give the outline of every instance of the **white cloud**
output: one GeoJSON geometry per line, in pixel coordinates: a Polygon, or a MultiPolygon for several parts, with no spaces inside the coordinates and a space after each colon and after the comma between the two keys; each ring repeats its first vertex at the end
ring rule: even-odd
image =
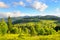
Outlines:
{"type": "Polygon", "coordinates": [[[31,0],[25,0],[30,3],[33,1],[31,0]]]}
{"type": "Polygon", "coordinates": [[[52,15],[60,17],[60,14],[58,13],[50,13],[52,14],[48,13],[50,14],[46,13],[42,13],[34,14],[23,13],[19,11],[15,11],[17,12],[12,12],[0,13],[0,17],[9,17],[7,16],[14,17],[25,16],[41,16],[52,15]]]}
{"type": "Polygon", "coordinates": [[[14,7],[15,6],[19,4],[17,2],[13,2],[14,7]]]}
{"type": "Polygon", "coordinates": [[[55,12],[60,13],[60,8],[56,8],[55,12]]]}
{"type": "Polygon", "coordinates": [[[51,0],[56,3],[57,2],[59,1],[57,0],[51,0]]]}
{"type": "Polygon", "coordinates": [[[7,16],[14,17],[25,16],[35,16],[40,14],[33,14],[23,13],[19,11],[15,11],[17,12],[12,12],[0,13],[0,17],[9,17],[7,16]]]}
{"type": "Polygon", "coordinates": [[[0,2],[0,8],[7,8],[9,6],[4,3],[4,2],[0,2]]]}
{"type": "Polygon", "coordinates": [[[22,6],[25,6],[25,3],[22,1],[21,1],[18,3],[22,6]]]}
{"type": "Polygon", "coordinates": [[[6,13],[7,17],[9,16],[13,17],[17,17],[20,16],[20,12],[8,12],[6,13]]]}
{"type": "Polygon", "coordinates": [[[13,2],[14,6],[15,6],[19,5],[24,7],[25,5],[26,4],[22,1],[18,1],[20,2],[13,2]]]}
{"type": "Polygon", "coordinates": [[[45,4],[41,2],[35,1],[32,5],[32,7],[40,11],[44,11],[48,6],[45,4]]]}
{"type": "Polygon", "coordinates": [[[8,16],[12,17],[16,17],[20,16],[21,12],[19,11],[15,12],[12,12],[0,13],[0,17],[8,17],[8,16]]]}
{"type": "Polygon", "coordinates": [[[48,15],[52,15],[60,17],[60,8],[57,8],[53,10],[51,14],[48,15]]]}
{"type": "Polygon", "coordinates": [[[44,3],[41,2],[37,0],[31,1],[33,0],[26,0],[29,4],[30,5],[26,4],[24,4],[26,3],[22,1],[18,2],[16,2],[13,4],[23,6],[27,8],[27,5],[29,9],[30,7],[40,11],[44,11],[48,6],[44,3]],[[30,2],[32,3],[29,3],[30,2]]]}
{"type": "Polygon", "coordinates": [[[54,14],[55,12],[55,15],[60,17],[60,8],[56,8],[54,14]]]}
{"type": "Polygon", "coordinates": [[[23,13],[19,11],[15,11],[17,12],[12,12],[0,13],[0,17],[9,17],[7,16],[14,17],[25,16],[35,16],[40,14],[33,14],[23,13]]]}

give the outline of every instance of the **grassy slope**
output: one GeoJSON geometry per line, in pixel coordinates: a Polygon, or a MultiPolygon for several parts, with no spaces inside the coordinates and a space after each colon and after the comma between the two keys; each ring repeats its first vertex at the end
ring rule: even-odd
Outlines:
{"type": "Polygon", "coordinates": [[[41,36],[26,36],[18,37],[18,34],[5,34],[7,35],[2,36],[4,35],[0,35],[0,40],[60,40],[60,34],[53,35],[43,36],[39,35],[41,36]]]}

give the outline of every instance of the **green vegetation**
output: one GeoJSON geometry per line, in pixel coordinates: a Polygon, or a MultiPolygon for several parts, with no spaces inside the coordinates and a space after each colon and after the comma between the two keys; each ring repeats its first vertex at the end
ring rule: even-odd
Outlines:
{"type": "Polygon", "coordinates": [[[6,34],[8,29],[8,27],[5,21],[4,20],[3,18],[0,23],[0,34],[6,34]]]}
{"type": "MultiPolygon", "coordinates": [[[[60,27],[57,28],[58,25],[58,23],[55,23],[56,22],[55,20],[41,20],[36,22],[31,22],[31,21],[30,22],[26,22],[26,23],[24,22],[24,23],[17,23],[17,24],[12,24],[12,19],[10,17],[8,17],[8,22],[6,23],[3,18],[3,19],[0,21],[0,40],[60,40],[60,29],[59,29],[60,27]],[[56,28],[57,28],[57,29],[56,28]],[[57,30],[57,31],[56,31],[57,30]],[[3,36],[2,36],[3,35],[3,36]]],[[[35,21],[36,21],[36,18],[35,21]]]]}

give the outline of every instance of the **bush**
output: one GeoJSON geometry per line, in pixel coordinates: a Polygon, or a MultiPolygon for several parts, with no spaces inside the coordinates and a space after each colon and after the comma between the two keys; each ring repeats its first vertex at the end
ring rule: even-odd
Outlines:
{"type": "Polygon", "coordinates": [[[59,29],[58,34],[60,34],[60,30],[59,29]]]}
{"type": "Polygon", "coordinates": [[[11,33],[16,34],[18,34],[18,28],[17,27],[13,27],[11,31],[11,33]]]}
{"type": "Polygon", "coordinates": [[[5,21],[4,20],[3,18],[0,23],[0,33],[5,34],[7,33],[8,27],[5,21]]]}
{"type": "Polygon", "coordinates": [[[38,31],[38,35],[44,35],[45,33],[45,32],[44,28],[40,28],[38,31]]]}

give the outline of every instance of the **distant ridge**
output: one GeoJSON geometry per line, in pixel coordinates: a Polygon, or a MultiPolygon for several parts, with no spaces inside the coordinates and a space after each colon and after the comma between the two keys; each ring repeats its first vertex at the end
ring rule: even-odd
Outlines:
{"type": "MultiPolygon", "coordinates": [[[[55,20],[59,21],[60,19],[60,17],[55,16],[51,15],[47,15],[45,16],[27,16],[15,17],[11,17],[13,24],[16,23],[14,24],[19,23],[30,22],[37,22],[41,20],[55,20]]],[[[6,22],[7,22],[7,18],[4,18],[6,22]]],[[[1,21],[1,17],[0,19],[1,21]]]]}

